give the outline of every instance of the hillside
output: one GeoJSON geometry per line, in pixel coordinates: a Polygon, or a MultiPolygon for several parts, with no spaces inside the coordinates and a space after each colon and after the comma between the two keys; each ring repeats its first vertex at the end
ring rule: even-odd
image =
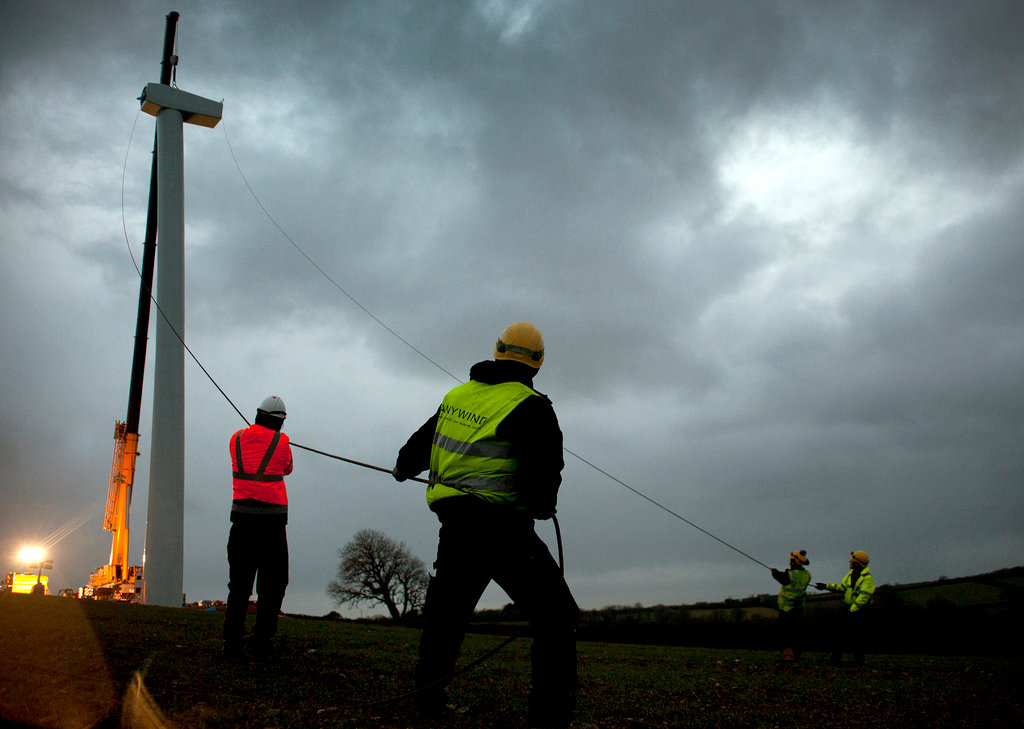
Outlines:
{"type": "MultiPolygon", "coordinates": [[[[238,663],[220,658],[222,616],[213,612],[0,593],[0,724],[16,727],[122,729],[165,728],[388,729],[437,727],[417,719],[409,702],[419,631],[405,627],[316,619],[281,618],[280,653],[275,661],[238,663]]],[[[964,729],[1019,726],[1024,706],[1019,680],[1024,664],[1020,655],[976,657],[869,655],[867,665],[832,667],[815,655],[795,664],[778,664],[775,651],[737,650],[611,644],[579,641],[578,726],[593,729],[699,728],[704,729],[811,727],[818,729],[918,729],[955,726],[964,729]]],[[[443,724],[446,729],[525,729],[526,697],[529,689],[530,641],[525,637],[488,656],[501,643],[495,636],[469,635],[458,666],[486,659],[455,679],[448,693],[452,711],[443,724]]]]}
{"type": "MultiPolygon", "coordinates": [[[[1020,653],[1024,643],[1015,627],[1024,619],[1024,565],[978,575],[910,584],[878,586],[870,615],[873,652],[967,654],[1020,653]]],[[[583,612],[580,639],[648,644],[770,649],[776,641],[772,629],[777,615],[775,594],[764,594],[740,599],[730,599],[717,603],[698,603],[689,605],[615,606],[583,612]]],[[[834,643],[837,619],[845,609],[840,595],[816,592],[812,589],[808,595],[804,625],[809,645],[824,651],[834,643]]],[[[500,611],[479,611],[475,628],[481,632],[505,633],[509,629],[497,625],[522,619],[512,605],[500,611]]]]}

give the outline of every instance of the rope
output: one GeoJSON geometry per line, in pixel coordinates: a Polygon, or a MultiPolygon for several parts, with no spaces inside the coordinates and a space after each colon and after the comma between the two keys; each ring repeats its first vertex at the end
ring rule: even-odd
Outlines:
{"type": "Polygon", "coordinates": [[[557,517],[558,516],[552,515],[551,519],[554,527],[556,538],[559,568],[564,580],[564,560],[563,545],[560,527],[557,517]]]}
{"type": "Polygon", "coordinates": [[[227,134],[226,126],[222,120],[220,125],[224,133],[230,155],[243,182],[256,203],[271,222],[298,253],[318,272],[340,292],[374,321],[410,349],[458,382],[462,380],[400,335],[357,300],[306,253],[283,228],[263,204],[256,194],[242,170],[238,162],[227,134]]]}
{"type": "MultiPolygon", "coordinates": [[[[230,155],[246,187],[260,208],[271,222],[302,257],[337,289],[390,334],[439,369],[457,381],[463,381],[400,335],[375,315],[347,291],[307,254],[282,227],[261,202],[241,169],[227,135],[226,127],[222,121],[221,126],[224,132],[230,155]]],[[[564,451],[626,489],[679,520],[762,567],[772,569],[768,565],[647,495],[566,447],[562,447],[564,451]]],[[[248,426],[248,420],[198,358],[169,320],[151,290],[147,292],[164,320],[193,360],[222,396],[248,426]]],[[[354,465],[391,474],[391,469],[362,462],[296,443],[292,443],[295,447],[354,465]]],[[[141,279],[141,271],[132,252],[126,228],[124,206],[124,172],[122,178],[122,221],[125,232],[125,238],[130,256],[141,279]]],[[[126,169],[128,155],[126,151],[124,164],[126,169]]],[[[422,483],[430,483],[422,479],[412,479],[422,483]]],[[[558,533],[559,549],[561,551],[561,537],[558,533]]],[[[556,534],[560,528],[555,520],[556,534]]],[[[133,138],[136,124],[132,125],[133,138]]],[[[559,562],[563,561],[560,553],[559,562]]]]}
{"type": "Polygon", "coordinates": [[[141,109],[137,113],[135,122],[133,126],[125,156],[124,169],[122,175],[122,223],[126,244],[130,257],[140,279],[142,286],[146,288],[146,292],[152,302],[156,307],[164,321],[202,372],[243,420],[248,424],[248,421],[242,413],[185,342],[182,336],[171,322],[151,290],[147,287],[138,263],[132,251],[126,224],[124,196],[125,174],[129,150],[141,109]]]}
{"type": "MultiPolygon", "coordinates": [[[[366,468],[390,474],[392,473],[392,469],[374,465],[347,458],[331,453],[296,443],[291,441],[292,446],[330,458],[366,468]]],[[[430,481],[417,477],[411,477],[406,480],[415,481],[430,485],[430,481]]]]}
{"type": "MultiPolygon", "coordinates": [[[[566,447],[562,447],[565,452],[637,495],[671,515],[759,565],[767,569],[771,567],[723,539],[693,522],[614,476],[566,447]]],[[[354,465],[390,474],[393,470],[344,457],[293,442],[292,446],[354,465]]],[[[559,550],[559,563],[564,565],[560,530],[557,519],[553,518],[559,550]]],[[[430,485],[429,481],[417,477],[407,479],[430,485]]]]}
{"type": "Polygon", "coordinates": [[[436,680],[412,690],[383,699],[375,701],[345,706],[338,709],[344,711],[367,708],[384,705],[407,699],[434,688],[447,684],[457,677],[473,669],[502,650],[524,634],[526,627],[521,625],[508,637],[469,663],[436,680]]]}
{"type": "Polygon", "coordinates": [[[567,448],[563,448],[564,451],[625,488],[678,519],[761,566],[771,570],[771,567],[758,560],[754,557],[698,525],[614,476],[603,469],[567,448]]]}
{"type": "MultiPolygon", "coordinates": [[[[391,474],[393,471],[384,467],[362,462],[293,442],[290,442],[291,446],[351,464],[385,473],[391,474]]],[[[558,561],[560,570],[564,576],[564,557],[561,533],[559,523],[556,516],[552,515],[551,519],[554,526],[558,552],[558,561]]],[[[430,485],[431,481],[418,477],[410,477],[406,479],[430,485]]],[[[450,484],[443,484],[451,488],[465,492],[465,490],[450,484]]]]}
{"type": "MultiPolygon", "coordinates": [[[[346,710],[364,709],[388,704],[407,699],[441,685],[445,685],[457,677],[471,670],[502,650],[524,634],[527,626],[520,626],[512,634],[497,645],[466,665],[429,683],[410,691],[395,695],[385,699],[342,707],[346,710]]],[[[393,470],[330,453],[293,442],[292,446],[330,458],[373,470],[391,474],[393,470]]],[[[560,528],[557,518],[553,514],[552,521],[554,526],[556,538],[559,569],[564,579],[564,554],[560,528]]],[[[430,485],[430,481],[417,477],[405,479],[430,485]]],[[[463,490],[456,486],[446,484],[451,488],[463,490]]]]}
{"type": "MultiPolygon", "coordinates": [[[[299,254],[338,290],[376,322],[400,341],[433,365],[460,383],[463,381],[402,337],[359,302],[307,254],[282,227],[259,199],[241,168],[227,134],[223,120],[221,124],[230,155],[246,187],[259,207],[271,222],[299,254]]],[[[772,569],[764,563],[653,499],[582,457],[567,448],[562,449],[569,454],[649,502],[687,524],[766,569],[772,569]]],[[[391,469],[386,469],[355,461],[314,449],[294,444],[303,449],[360,466],[390,473],[391,469]]]]}

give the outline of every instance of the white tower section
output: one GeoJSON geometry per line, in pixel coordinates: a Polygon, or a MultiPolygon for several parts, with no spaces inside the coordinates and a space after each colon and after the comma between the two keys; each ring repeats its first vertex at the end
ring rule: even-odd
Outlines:
{"type": "Polygon", "coordinates": [[[184,203],[183,122],[214,128],[221,118],[222,104],[161,84],[149,83],[141,96],[143,111],[157,117],[157,176],[158,180],[156,290],[159,313],[157,317],[149,492],[144,557],[144,603],[177,607],[183,604],[184,486],[184,203]]]}

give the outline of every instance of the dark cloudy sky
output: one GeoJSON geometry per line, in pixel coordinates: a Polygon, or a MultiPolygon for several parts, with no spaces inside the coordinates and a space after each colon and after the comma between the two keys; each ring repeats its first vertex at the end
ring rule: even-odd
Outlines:
{"type": "MultiPolygon", "coordinates": [[[[185,128],[187,343],[247,417],[268,393],[285,398],[293,441],[386,468],[450,386],[490,349],[505,324],[530,320],[544,333],[548,356],[535,384],[553,399],[571,453],[559,503],[568,581],[582,606],[692,602],[776,591],[767,569],[640,498],[587,461],[767,565],[782,566],[791,549],[808,549],[814,579],[839,580],[851,549],[867,550],[880,585],[976,573],[1024,563],[1024,6],[1019,2],[588,2],[535,0],[310,2],[289,6],[261,1],[168,4],[133,2],[0,2],[1,410],[0,569],[18,569],[17,548],[50,537],[54,588],[84,584],[111,547],[101,525],[116,421],[125,418],[139,282],[128,248],[141,261],[154,122],[136,101],[145,83],[158,81],[166,14],[179,11],[177,86],[225,104],[221,126],[185,128]]],[[[382,530],[431,563],[438,529],[418,485],[298,450],[289,484],[292,577],[284,610],[321,614],[333,609],[324,588],[335,575],[338,550],[362,527],[382,530]]],[[[229,436],[243,421],[191,359],[186,364],[185,589],[190,599],[224,598],[230,485],[229,436]]],[[[149,367],[132,520],[132,561],[139,562],[144,541],[152,410],[149,367]]],[[[491,589],[483,604],[500,607],[506,597],[491,589]]],[[[553,545],[551,524],[538,530],[553,545]]]]}

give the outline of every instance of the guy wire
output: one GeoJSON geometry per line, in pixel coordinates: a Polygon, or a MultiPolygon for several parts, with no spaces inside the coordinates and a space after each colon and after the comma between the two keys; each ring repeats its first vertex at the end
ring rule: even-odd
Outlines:
{"type": "MultiPolygon", "coordinates": [[[[402,337],[359,302],[341,286],[298,245],[276,220],[259,199],[243,172],[237,159],[227,134],[226,125],[221,124],[231,157],[246,187],[259,207],[272,223],[292,246],[322,275],[344,295],[382,327],[422,357],[458,382],[462,380],[402,337]]],[[[567,448],[562,447],[566,452],[597,471],[680,520],[765,568],[771,568],[767,565],[646,495],[567,448]]],[[[357,465],[390,472],[390,470],[352,461],[319,451],[314,451],[357,465]]]]}
{"type": "Polygon", "coordinates": [[[767,569],[772,568],[707,530],[703,528],[633,487],[564,446],[563,450],[579,460],[635,494],[720,543],[767,569]]]}
{"type": "Polygon", "coordinates": [[[187,344],[182,336],[170,321],[151,290],[146,284],[139,266],[132,251],[126,224],[124,194],[126,172],[128,156],[138,119],[141,112],[141,107],[135,118],[126,151],[122,176],[121,205],[122,223],[126,245],[133,264],[142,284],[146,289],[146,293],[157,309],[164,321],[197,365],[223,397],[248,425],[248,421],[242,413],[201,362],[187,344]]]}
{"type": "Polygon", "coordinates": [[[223,131],[230,155],[243,182],[257,204],[270,221],[298,253],[339,291],[379,325],[397,339],[433,365],[457,381],[462,382],[459,378],[425,353],[404,338],[374,314],[355,298],[319,265],[298,245],[269,212],[258,197],[244,174],[238,162],[227,134],[226,126],[222,120],[220,125],[223,131]]]}
{"type": "MultiPolygon", "coordinates": [[[[337,289],[379,325],[408,347],[446,374],[461,383],[463,381],[400,335],[375,315],[347,291],[307,254],[282,227],[261,202],[242,171],[227,135],[226,126],[221,122],[230,155],[243,182],[257,204],[271,222],[298,253],[337,289]]],[[[768,565],[645,494],[563,445],[563,450],[586,465],[679,520],[766,569],[771,569],[768,565]]],[[[249,421],[204,366],[169,320],[151,290],[147,292],[165,322],[204,374],[248,426],[249,421]]],[[[391,474],[391,469],[362,462],[292,442],[295,447],[351,464],[391,474]]],[[[122,176],[122,221],[127,247],[133,263],[141,279],[141,270],[132,252],[125,221],[124,199],[125,171],[122,176]]],[[[559,552],[559,563],[562,564],[562,545],[559,525],[554,520],[559,552]]],[[[137,122],[140,110],[133,125],[128,145],[129,151],[137,122]]],[[[127,167],[128,151],[125,152],[124,171],[127,167]]],[[[425,479],[413,478],[411,480],[428,483],[425,479]]]]}

